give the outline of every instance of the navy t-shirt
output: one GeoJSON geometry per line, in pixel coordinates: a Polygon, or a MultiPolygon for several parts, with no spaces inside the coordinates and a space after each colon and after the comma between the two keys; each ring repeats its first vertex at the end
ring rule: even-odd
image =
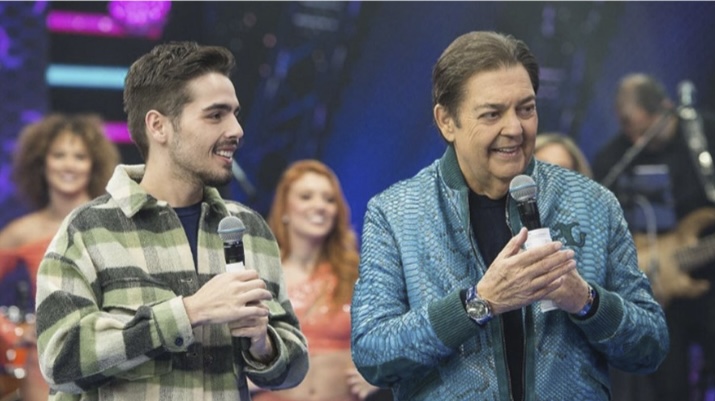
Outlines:
{"type": "MultiPolygon", "coordinates": [[[[470,191],[469,197],[470,219],[472,230],[476,238],[479,250],[487,266],[491,264],[511,238],[512,234],[506,222],[506,196],[496,200],[475,193],[470,191]]],[[[518,309],[502,314],[491,322],[486,324],[503,324],[508,369],[510,378],[510,386],[514,401],[523,401],[524,371],[523,367],[524,361],[524,339],[522,315],[522,310],[518,309]]]]}
{"type": "Polygon", "coordinates": [[[201,202],[197,203],[197,204],[185,207],[178,207],[173,209],[177,214],[181,222],[187,237],[192,253],[195,268],[197,269],[197,245],[198,229],[201,212],[201,202]]]}

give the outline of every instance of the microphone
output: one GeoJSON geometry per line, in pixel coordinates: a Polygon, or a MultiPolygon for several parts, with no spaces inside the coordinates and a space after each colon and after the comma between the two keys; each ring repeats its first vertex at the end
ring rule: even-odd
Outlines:
{"type": "MultiPolygon", "coordinates": [[[[219,223],[217,231],[224,244],[224,254],[226,262],[226,268],[227,272],[238,272],[245,269],[244,260],[245,262],[245,256],[242,238],[246,230],[245,226],[241,220],[237,217],[229,215],[223,218],[219,223]]],[[[249,351],[251,343],[249,338],[240,337],[240,346],[242,351],[249,351]]]]}
{"type": "Polygon", "coordinates": [[[678,85],[678,91],[680,104],[678,108],[678,114],[681,120],[682,132],[689,150],[691,159],[695,166],[697,175],[707,198],[712,202],[715,202],[715,167],[713,163],[713,157],[708,148],[708,140],[704,133],[704,126],[703,120],[695,108],[695,86],[690,80],[683,80],[678,85]]]}
{"type": "MultiPolygon", "coordinates": [[[[527,228],[528,232],[527,240],[524,245],[524,249],[546,244],[552,241],[549,228],[542,226],[536,200],[537,198],[537,187],[535,181],[530,177],[526,175],[518,175],[511,180],[509,190],[510,195],[517,203],[517,207],[522,224],[527,228]]],[[[554,302],[547,300],[541,300],[540,305],[542,312],[558,309],[554,302]]]]}
{"type": "Polygon", "coordinates": [[[521,221],[524,226],[530,231],[542,228],[539,213],[536,202],[537,187],[533,179],[526,175],[518,175],[512,179],[509,189],[511,197],[516,201],[521,221]]]}
{"type": "Polygon", "coordinates": [[[684,80],[679,83],[677,87],[678,95],[679,95],[680,107],[693,107],[695,103],[695,96],[696,90],[694,84],[688,80],[684,80]]]}
{"type": "Polygon", "coordinates": [[[240,166],[235,159],[232,162],[232,173],[234,177],[244,192],[249,198],[253,198],[256,194],[256,190],[254,186],[250,181],[244,170],[240,166]]]}
{"type": "Polygon", "coordinates": [[[224,254],[227,266],[226,265],[227,272],[236,272],[245,269],[244,263],[245,259],[244,249],[242,239],[246,229],[244,224],[238,217],[232,216],[226,216],[219,222],[218,229],[218,233],[224,244],[224,254]]]}

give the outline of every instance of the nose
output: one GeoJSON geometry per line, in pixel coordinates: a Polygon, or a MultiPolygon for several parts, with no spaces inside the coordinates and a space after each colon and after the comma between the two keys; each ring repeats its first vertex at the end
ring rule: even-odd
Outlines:
{"type": "Polygon", "coordinates": [[[241,139],[244,135],[244,132],[242,127],[236,116],[233,116],[231,120],[231,125],[228,130],[228,137],[233,138],[235,137],[237,141],[241,139]]]}
{"type": "Polygon", "coordinates": [[[503,120],[504,124],[503,125],[502,134],[506,135],[515,136],[519,136],[523,134],[523,128],[522,121],[517,114],[516,110],[512,110],[504,114],[503,120]]]}
{"type": "Polygon", "coordinates": [[[330,205],[329,201],[319,196],[314,199],[312,203],[314,210],[318,212],[323,213],[327,211],[330,205]]]}

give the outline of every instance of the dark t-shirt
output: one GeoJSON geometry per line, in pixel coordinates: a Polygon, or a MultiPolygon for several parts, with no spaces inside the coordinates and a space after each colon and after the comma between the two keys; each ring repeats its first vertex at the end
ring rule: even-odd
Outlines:
{"type": "Polygon", "coordinates": [[[201,202],[198,203],[187,207],[178,207],[173,209],[177,214],[181,222],[187,237],[191,250],[195,267],[197,270],[197,244],[198,228],[201,212],[201,202]]]}
{"type": "MultiPolygon", "coordinates": [[[[698,177],[696,168],[691,156],[680,125],[676,135],[668,144],[658,151],[643,150],[632,162],[630,167],[625,170],[623,174],[629,174],[633,171],[635,166],[664,164],[668,166],[676,219],[681,219],[697,209],[708,206],[715,206],[707,198],[698,177]]],[[[612,168],[633,144],[620,132],[602,149],[597,154],[593,164],[594,180],[601,182],[612,168]]],[[[708,142],[708,149],[715,158],[715,121],[712,116],[703,114],[705,136],[708,142]]],[[[615,184],[610,187],[622,200],[624,188],[619,188],[615,184]]]]}
{"type": "MultiPolygon", "coordinates": [[[[511,238],[512,234],[506,222],[506,196],[497,200],[493,200],[470,191],[469,198],[470,220],[479,250],[487,266],[491,264],[511,238]]],[[[524,370],[524,337],[522,315],[522,310],[518,309],[502,314],[488,324],[503,324],[506,349],[507,363],[513,400],[518,401],[523,400],[524,370]]]]}

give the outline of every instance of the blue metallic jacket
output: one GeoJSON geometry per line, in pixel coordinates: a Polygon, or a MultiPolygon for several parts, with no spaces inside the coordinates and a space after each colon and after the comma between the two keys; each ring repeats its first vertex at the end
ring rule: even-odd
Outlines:
{"type": "MultiPolygon", "coordinates": [[[[352,354],[358,369],[371,383],[392,387],[396,400],[511,400],[501,319],[494,319],[483,327],[476,325],[467,315],[458,293],[480,281],[487,268],[479,252],[469,221],[468,188],[459,169],[453,147],[449,146],[444,156],[411,178],[396,184],[369,201],[364,223],[360,271],[352,306],[352,354]]],[[[525,346],[525,396],[527,401],[609,400],[608,365],[630,372],[648,373],[655,370],[668,352],[669,340],[663,312],[653,297],[647,277],[638,269],[635,248],[620,207],[612,193],[597,183],[575,172],[532,160],[526,172],[536,181],[539,191],[537,201],[543,225],[550,228],[552,237],[574,250],[578,271],[597,291],[600,299],[597,313],[586,320],[578,320],[562,310],[542,312],[536,303],[524,309],[525,346]]],[[[508,199],[506,220],[514,234],[521,226],[515,202],[508,199]]]]}

